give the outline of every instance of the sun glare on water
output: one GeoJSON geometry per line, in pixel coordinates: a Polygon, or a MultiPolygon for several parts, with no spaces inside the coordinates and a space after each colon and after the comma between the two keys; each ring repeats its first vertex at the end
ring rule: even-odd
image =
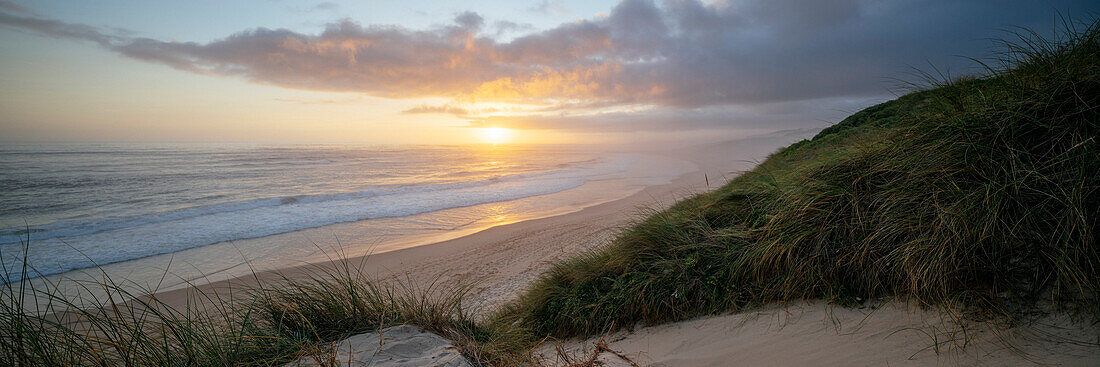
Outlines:
{"type": "Polygon", "coordinates": [[[493,144],[499,144],[508,143],[511,137],[512,133],[510,129],[498,127],[492,127],[488,128],[480,128],[480,138],[484,143],[493,144]]]}

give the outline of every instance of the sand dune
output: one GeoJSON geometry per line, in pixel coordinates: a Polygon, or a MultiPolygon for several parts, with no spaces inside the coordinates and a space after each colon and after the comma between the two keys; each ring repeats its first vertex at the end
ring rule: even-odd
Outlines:
{"type": "MultiPolygon", "coordinates": [[[[771,307],[757,311],[710,317],[638,329],[631,333],[624,332],[588,340],[567,342],[562,345],[573,355],[589,354],[596,343],[602,340],[612,349],[620,352],[641,366],[1026,366],[1031,365],[1100,366],[1100,326],[1056,316],[1046,317],[1032,325],[1006,330],[994,328],[987,324],[962,327],[946,314],[896,302],[885,304],[875,308],[846,308],[829,306],[820,301],[783,307],[771,307]]],[[[630,366],[613,355],[605,353],[599,358],[610,366],[630,366]]],[[[543,346],[542,354],[553,360],[555,344],[543,346]]]]}
{"type": "MultiPolygon", "coordinates": [[[[1100,365],[1100,329],[1097,325],[1052,316],[1030,327],[1005,331],[981,325],[961,329],[940,312],[921,309],[895,302],[873,309],[834,308],[817,302],[786,307],[774,307],[757,311],[696,319],[606,336],[609,346],[644,366],[956,366],[1055,365],[1086,366],[1100,365]]],[[[606,243],[620,227],[629,223],[641,208],[662,208],[688,195],[719,185],[738,171],[748,169],[774,149],[791,141],[791,135],[742,145],[737,142],[704,146],[681,152],[664,152],[696,161],[703,169],[685,175],[668,185],[650,187],[625,199],[593,206],[574,213],[494,227],[475,234],[439,243],[348,260],[378,277],[396,277],[415,284],[426,284],[437,281],[475,283],[471,296],[479,309],[486,312],[514,298],[554,261],[606,243]]],[[[293,277],[306,271],[304,266],[204,285],[203,289],[232,287],[270,281],[280,274],[293,277]]],[[[599,339],[566,342],[569,352],[582,354],[599,339]]],[[[161,299],[183,302],[189,291],[179,290],[157,294],[161,299]]],[[[607,353],[602,357],[610,366],[623,363],[607,353]]],[[[547,344],[542,352],[552,358],[553,344],[547,344]]]]}

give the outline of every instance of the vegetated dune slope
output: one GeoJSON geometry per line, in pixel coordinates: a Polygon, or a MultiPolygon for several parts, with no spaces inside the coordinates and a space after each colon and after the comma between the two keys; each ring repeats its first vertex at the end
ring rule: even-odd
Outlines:
{"type": "Polygon", "coordinates": [[[1000,326],[1024,325],[1049,312],[1096,317],[1100,287],[1100,244],[1097,239],[1100,199],[1100,34],[1094,22],[1051,42],[1025,33],[1017,43],[1006,43],[986,76],[931,81],[934,86],[861,111],[813,137],[780,150],[757,167],[714,191],[684,200],[631,226],[610,246],[558,264],[502,314],[521,321],[538,334],[560,337],[594,336],[640,324],[649,325],[806,299],[846,306],[862,306],[870,299],[902,299],[913,305],[931,306],[966,320],[984,320],[1000,326]]]}

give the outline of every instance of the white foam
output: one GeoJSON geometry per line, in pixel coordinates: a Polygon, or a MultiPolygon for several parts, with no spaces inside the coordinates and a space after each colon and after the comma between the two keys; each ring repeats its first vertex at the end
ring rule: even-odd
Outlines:
{"type": "MultiPolygon", "coordinates": [[[[39,276],[177,251],[227,241],[265,236],[345,222],[388,217],[400,217],[440,210],[549,194],[577,187],[588,181],[600,179],[612,173],[625,171],[637,158],[630,155],[613,155],[579,165],[531,174],[514,175],[461,183],[416,185],[380,188],[346,193],[284,197],[191,208],[136,217],[110,218],[94,221],[61,222],[33,228],[27,259],[39,276]]],[[[21,244],[11,241],[15,236],[7,235],[0,247],[9,270],[22,259],[21,244]]],[[[8,274],[8,280],[16,280],[17,274],[8,274]]]]}

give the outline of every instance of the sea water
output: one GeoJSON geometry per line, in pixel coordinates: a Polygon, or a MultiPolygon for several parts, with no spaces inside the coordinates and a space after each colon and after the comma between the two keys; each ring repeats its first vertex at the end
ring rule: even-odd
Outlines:
{"type": "Polygon", "coordinates": [[[152,263],[167,264],[177,258],[185,259],[192,277],[241,268],[248,261],[275,268],[309,260],[322,260],[315,238],[331,238],[345,247],[336,249],[346,255],[399,248],[452,237],[494,225],[574,210],[592,203],[622,197],[644,186],[667,182],[690,169],[685,162],[642,154],[610,153],[571,147],[193,144],[66,144],[0,144],[0,253],[5,281],[18,280],[24,258],[31,269],[28,277],[44,276],[79,269],[121,268],[139,274],[152,263]]]}

